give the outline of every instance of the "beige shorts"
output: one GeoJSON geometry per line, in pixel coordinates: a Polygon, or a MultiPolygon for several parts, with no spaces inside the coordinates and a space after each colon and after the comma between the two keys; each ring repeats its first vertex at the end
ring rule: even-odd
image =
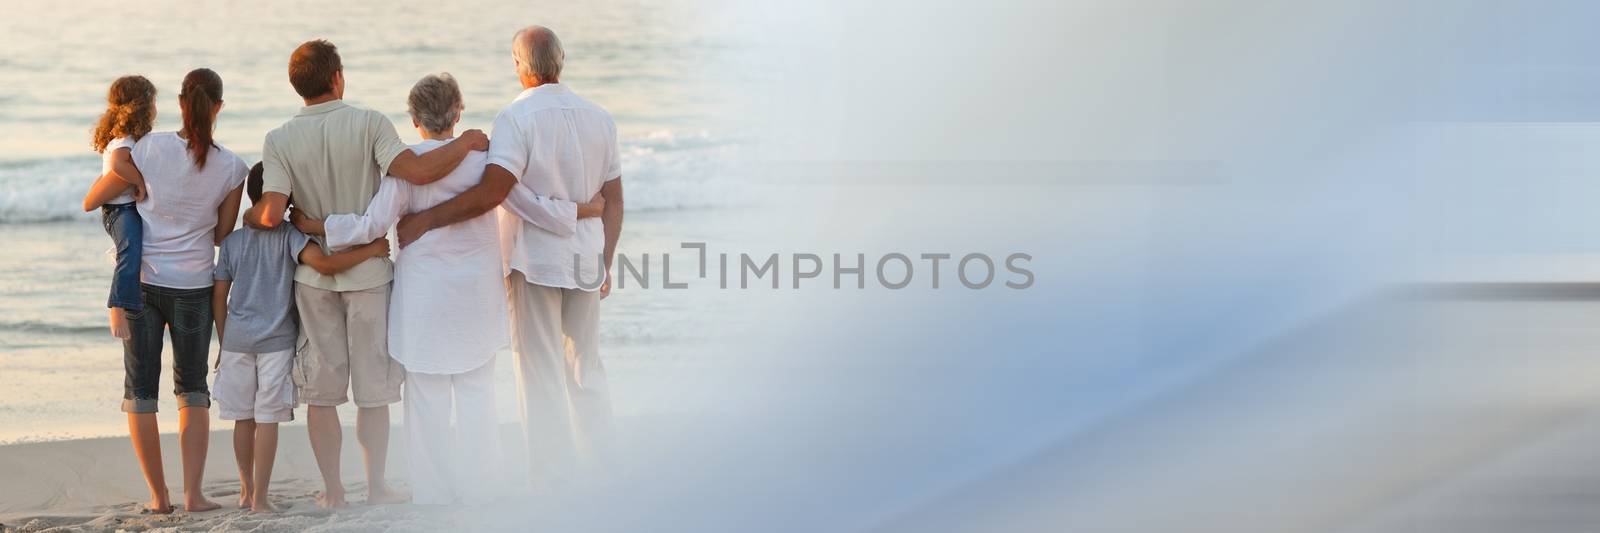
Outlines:
{"type": "Polygon", "coordinates": [[[352,392],[357,407],[377,407],[399,402],[404,376],[404,368],[389,356],[387,345],[387,319],[391,284],[360,291],[335,292],[316,288],[297,282],[295,286],[296,305],[301,323],[300,335],[294,369],[294,382],[300,386],[300,403],[314,406],[338,406],[348,401],[347,391],[352,392]]]}
{"type": "Polygon", "coordinates": [[[267,353],[244,353],[222,350],[218,367],[212,388],[212,397],[220,407],[220,418],[224,420],[253,420],[264,423],[292,422],[296,393],[290,370],[294,363],[295,353],[293,349],[267,353]]]}

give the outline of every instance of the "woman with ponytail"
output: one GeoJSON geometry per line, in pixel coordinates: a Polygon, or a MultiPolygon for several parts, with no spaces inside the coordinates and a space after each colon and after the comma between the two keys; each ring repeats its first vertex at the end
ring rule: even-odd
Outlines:
{"type": "Polygon", "coordinates": [[[223,82],[215,72],[203,68],[190,71],[184,79],[178,97],[183,126],[179,131],[151,133],[133,147],[132,158],[146,180],[146,198],[137,204],[144,228],[141,288],[144,305],[141,311],[128,313],[131,337],[124,341],[125,393],[122,409],[127,413],[133,447],[152,494],[149,511],[161,513],[173,511],[165,483],[156,418],[164,332],[170,330],[183,473],[184,507],[193,513],[218,508],[200,492],[209,433],[210,392],[206,381],[213,320],[212,294],[214,249],[234,228],[249,167],[241,158],[216,143],[213,136],[217,116],[223,105],[223,82]]]}
{"type": "Polygon", "coordinates": [[[204,167],[207,162],[210,151],[216,147],[213,137],[214,124],[218,113],[222,106],[222,79],[213,71],[203,68],[192,71],[184,78],[182,91],[179,95],[184,127],[180,133],[187,141],[187,147],[197,167],[204,167]]]}

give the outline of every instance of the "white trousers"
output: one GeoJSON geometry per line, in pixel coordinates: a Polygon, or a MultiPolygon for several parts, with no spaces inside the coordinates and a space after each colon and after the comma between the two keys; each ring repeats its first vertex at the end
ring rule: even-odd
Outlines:
{"type": "Polygon", "coordinates": [[[536,486],[571,475],[571,469],[582,461],[590,463],[609,448],[612,412],[606,375],[598,350],[599,292],[554,288],[528,283],[519,272],[513,272],[507,281],[510,296],[520,405],[526,441],[531,482],[536,486]]]}
{"type": "Polygon", "coordinates": [[[479,368],[459,374],[429,374],[406,372],[404,405],[413,500],[417,504],[486,503],[501,492],[501,439],[496,421],[493,372],[494,364],[493,359],[479,368]]]}

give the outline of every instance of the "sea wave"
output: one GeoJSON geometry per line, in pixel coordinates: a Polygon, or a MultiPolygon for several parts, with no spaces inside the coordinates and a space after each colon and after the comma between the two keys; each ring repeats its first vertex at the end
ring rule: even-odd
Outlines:
{"type": "Polygon", "coordinates": [[[105,332],[105,325],[97,323],[93,324],[65,324],[26,320],[24,321],[0,321],[0,332],[14,332],[44,334],[67,335],[99,334],[105,332]]]}
{"type": "Polygon", "coordinates": [[[23,161],[0,166],[0,224],[31,223],[81,219],[92,220],[94,216],[81,210],[82,197],[96,176],[99,169],[99,158],[92,156],[23,161]]]}
{"type": "MultiPolygon", "coordinates": [[[[740,141],[721,137],[705,132],[660,131],[621,140],[628,211],[665,211],[724,207],[740,203],[739,180],[740,141]]],[[[99,173],[100,161],[97,155],[87,154],[82,156],[6,161],[0,163],[0,224],[25,224],[97,219],[96,214],[81,211],[82,196],[99,173]]]]}

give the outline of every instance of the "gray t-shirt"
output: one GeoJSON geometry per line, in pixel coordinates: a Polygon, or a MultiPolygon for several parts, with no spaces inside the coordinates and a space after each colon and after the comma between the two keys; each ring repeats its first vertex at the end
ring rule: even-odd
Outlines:
{"type": "Polygon", "coordinates": [[[289,224],[281,224],[273,230],[260,230],[246,226],[231,233],[222,243],[214,273],[215,280],[232,282],[227,309],[227,318],[221,346],[224,350],[243,353],[267,353],[294,349],[298,333],[293,294],[298,256],[311,239],[289,224]]]}

